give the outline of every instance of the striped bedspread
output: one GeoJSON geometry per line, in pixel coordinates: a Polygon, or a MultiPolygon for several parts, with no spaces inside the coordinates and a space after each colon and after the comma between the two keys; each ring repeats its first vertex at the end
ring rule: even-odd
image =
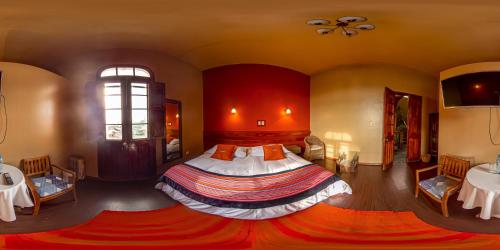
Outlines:
{"type": "Polygon", "coordinates": [[[340,178],[318,165],[312,164],[295,169],[271,174],[248,176],[231,176],[218,174],[207,172],[185,164],[179,164],[167,170],[161,178],[162,181],[184,195],[194,200],[217,207],[252,209],[263,208],[286,204],[301,200],[313,195],[329,186],[340,178]]]}

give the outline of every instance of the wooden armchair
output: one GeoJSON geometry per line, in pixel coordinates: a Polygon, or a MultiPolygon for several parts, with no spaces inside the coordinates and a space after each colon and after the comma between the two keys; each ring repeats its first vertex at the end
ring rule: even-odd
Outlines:
{"type": "Polygon", "coordinates": [[[445,217],[449,217],[447,203],[450,196],[460,189],[467,172],[471,166],[469,161],[449,156],[442,156],[438,165],[417,170],[416,173],[416,186],[415,197],[418,198],[420,190],[421,191],[428,196],[441,205],[442,213],[445,217]],[[437,169],[437,176],[429,179],[420,180],[420,174],[427,171],[434,170],[432,169],[437,169]]]}
{"type": "Polygon", "coordinates": [[[21,163],[27,184],[33,196],[35,206],[33,211],[33,215],[38,215],[41,203],[46,201],[51,200],[70,192],[73,192],[73,197],[75,201],[77,200],[75,183],[77,177],[75,172],[51,164],[49,155],[45,156],[28,159],[23,159],[21,163]]]}
{"type": "Polygon", "coordinates": [[[308,136],[304,138],[305,148],[304,155],[305,159],[309,160],[320,159],[324,159],[326,154],[326,147],[323,141],[321,141],[318,137],[314,136],[308,136]]]}

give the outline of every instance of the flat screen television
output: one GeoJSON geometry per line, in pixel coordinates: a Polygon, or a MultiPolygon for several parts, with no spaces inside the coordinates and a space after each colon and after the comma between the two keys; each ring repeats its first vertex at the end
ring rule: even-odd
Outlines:
{"type": "Polygon", "coordinates": [[[445,108],[458,107],[489,107],[500,106],[500,71],[498,72],[482,72],[465,74],[446,79],[441,81],[444,104],[445,108]]]}

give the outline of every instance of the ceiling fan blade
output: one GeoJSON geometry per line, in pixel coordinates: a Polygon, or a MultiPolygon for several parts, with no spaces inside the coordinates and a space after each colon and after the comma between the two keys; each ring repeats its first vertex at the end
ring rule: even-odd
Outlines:
{"type": "Polygon", "coordinates": [[[331,21],[326,19],[310,19],[312,20],[308,20],[307,23],[309,25],[315,26],[322,25],[330,25],[331,23],[331,21]]]}
{"type": "Polygon", "coordinates": [[[358,22],[362,22],[367,21],[367,19],[366,17],[356,16],[343,16],[345,17],[341,17],[336,20],[338,22],[347,23],[358,22]]]}
{"type": "Polygon", "coordinates": [[[359,24],[361,25],[357,25],[353,27],[349,27],[353,29],[364,30],[371,30],[375,29],[375,26],[371,24],[359,24]]]}

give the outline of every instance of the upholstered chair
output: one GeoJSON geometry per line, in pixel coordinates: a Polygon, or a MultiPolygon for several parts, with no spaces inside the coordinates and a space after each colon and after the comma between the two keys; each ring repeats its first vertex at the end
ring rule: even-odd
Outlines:
{"type": "Polygon", "coordinates": [[[26,178],[26,182],[32,194],[35,206],[33,211],[33,215],[38,215],[41,203],[47,201],[54,199],[67,193],[72,193],[75,201],[77,200],[75,184],[76,184],[76,174],[72,171],[52,164],[48,155],[45,156],[22,160],[23,171],[26,178]]]}
{"type": "Polygon", "coordinates": [[[422,193],[441,205],[442,214],[446,217],[449,216],[447,203],[450,196],[457,192],[461,187],[467,172],[470,167],[470,161],[450,156],[442,156],[439,160],[439,164],[435,166],[420,169],[416,171],[416,186],[415,197],[418,198],[419,194],[422,193]],[[426,172],[432,170],[437,170],[437,176],[427,179],[422,180],[422,173],[426,172]]]}
{"type": "Polygon", "coordinates": [[[304,140],[305,146],[305,150],[304,155],[305,159],[310,160],[321,159],[325,159],[326,151],[325,143],[315,136],[306,136],[304,140]]]}

